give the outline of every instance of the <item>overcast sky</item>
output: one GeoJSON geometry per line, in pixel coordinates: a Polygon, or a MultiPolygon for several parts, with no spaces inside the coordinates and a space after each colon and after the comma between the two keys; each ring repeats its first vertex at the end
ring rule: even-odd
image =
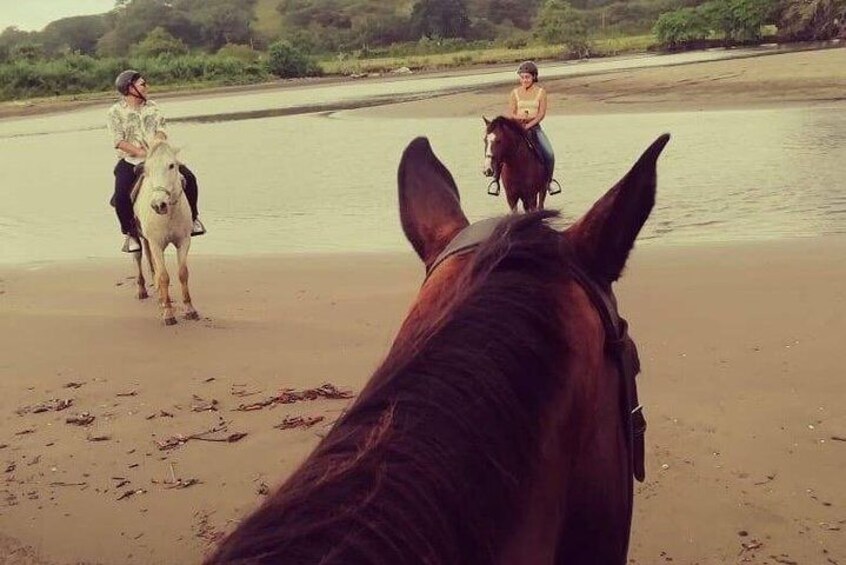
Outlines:
{"type": "Polygon", "coordinates": [[[31,31],[38,31],[52,21],[62,18],[72,16],[103,13],[112,9],[115,4],[115,0],[0,0],[0,31],[10,26],[17,26],[20,30],[31,31]]]}

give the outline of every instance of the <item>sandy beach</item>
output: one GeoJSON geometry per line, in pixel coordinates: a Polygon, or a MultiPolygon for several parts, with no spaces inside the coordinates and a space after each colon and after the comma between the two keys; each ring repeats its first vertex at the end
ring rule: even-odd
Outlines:
{"type": "MultiPolygon", "coordinates": [[[[294,469],[349,402],[344,393],[356,394],[381,361],[422,280],[422,269],[410,248],[405,254],[192,257],[192,295],[203,319],[166,328],[159,323],[155,302],[135,300],[131,258],[26,265],[0,265],[0,466],[0,564],[161,564],[198,562],[214,543],[294,469]]],[[[681,246],[637,245],[616,294],[641,354],[640,396],[647,414],[647,481],[637,488],[630,563],[722,564],[729,563],[846,565],[846,411],[843,407],[843,371],[837,351],[846,332],[846,238],[835,236],[764,242],[681,246]]],[[[571,78],[546,84],[552,94],[563,99],[554,112],[657,111],[829,103],[844,98],[846,48],[571,78]]],[[[362,116],[464,116],[499,113],[505,88],[362,110],[362,116]]]]}

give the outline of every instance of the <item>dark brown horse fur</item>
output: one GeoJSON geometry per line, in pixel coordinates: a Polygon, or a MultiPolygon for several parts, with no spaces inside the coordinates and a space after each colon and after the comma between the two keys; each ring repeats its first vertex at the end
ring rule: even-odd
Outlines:
{"type": "MultiPolygon", "coordinates": [[[[604,349],[604,331],[591,302],[570,275],[570,265],[580,257],[592,257],[591,244],[596,222],[626,224],[612,202],[592,219],[561,234],[548,226],[549,211],[508,217],[474,253],[447,259],[429,276],[387,356],[350,409],[282,487],[223,541],[206,563],[353,564],[396,564],[625,563],[631,516],[632,481],[620,403],[619,375],[604,349]]],[[[425,139],[417,139],[405,151],[399,172],[402,226],[426,265],[466,223],[452,176],[435,157],[425,139]]],[[[644,205],[652,208],[655,160],[666,139],[612,191],[644,193],[644,205]]]]}

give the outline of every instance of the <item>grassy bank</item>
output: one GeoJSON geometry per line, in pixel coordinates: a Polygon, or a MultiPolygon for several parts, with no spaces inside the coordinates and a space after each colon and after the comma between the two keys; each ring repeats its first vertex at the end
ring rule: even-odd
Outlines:
{"type": "MultiPolygon", "coordinates": [[[[49,61],[30,61],[22,60],[0,65],[0,101],[17,104],[47,100],[68,101],[99,99],[112,93],[114,76],[123,68],[136,68],[145,74],[158,91],[199,90],[212,87],[259,84],[275,80],[262,57],[252,62],[219,55],[190,54],[179,56],[170,55],[151,58],[102,59],[76,54],[49,61]]],[[[567,52],[563,45],[537,45],[517,48],[496,47],[458,50],[443,53],[415,54],[391,57],[371,57],[324,58],[317,61],[325,76],[345,76],[374,73],[387,73],[403,67],[416,71],[436,70],[511,63],[528,59],[543,60],[562,60],[567,52]]],[[[598,57],[643,52],[654,45],[654,37],[650,35],[595,39],[592,43],[592,55],[598,57]]]]}
{"type": "MultiPolygon", "coordinates": [[[[567,52],[566,47],[561,45],[537,45],[513,49],[502,47],[484,49],[466,50],[444,53],[395,57],[328,59],[321,60],[320,64],[326,74],[333,75],[347,75],[389,72],[399,68],[406,67],[412,70],[431,70],[511,63],[529,59],[538,60],[561,60],[567,52]]],[[[601,57],[632,53],[645,52],[655,44],[654,35],[644,35],[596,39],[592,43],[592,56],[601,57]]]]}

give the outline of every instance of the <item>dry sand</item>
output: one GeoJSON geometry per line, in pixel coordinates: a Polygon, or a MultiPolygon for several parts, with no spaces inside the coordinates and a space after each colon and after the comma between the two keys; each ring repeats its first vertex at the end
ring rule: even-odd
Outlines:
{"type": "MultiPolygon", "coordinates": [[[[423,277],[411,250],[403,254],[343,255],[232,258],[192,257],[192,291],[203,320],[165,328],[158,321],[155,303],[135,300],[130,259],[0,268],[0,563],[196,563],[217,537],[254,506],[296,466],[349,401],[321,399],[250,411],[235,410],[241,405],[272,397],[284,388],[307,389],[326,383],[357,392],[385,353],[423,277]],[[324,417],[312,428],[275,429],[287,416],[324,417]],[[217,431],[164,451],[156,443],[211,430],[217,431]],[[87,427],[69,424],[66,419],[87,412],[96,418],[87,427]],[[55,400],[71,400],[73,405],[60,411],[36,412],[55,400]],[[238,441],[208,442],[242,433],[248,434],[238,441]]],[[[647,481],[638,491],[630,561],[641,564],[793,563],[846,565],[846,414],[841,356],[836,353],[846,332],[846,238],[829,237],[778,242],[680,247],[644,246],[637,248],[616,291],[642,356],[641,398],[648,412],[647,481]]],[[[686,73],[691,82],[712,72],[708,63],[641,73],[686,73]]],[[[480,106],[475,94],[452,100],[470,113],[480,106]]],[[[613,80],[643,85],[636,73],[617,73],[613,80]]],[[[793,76],[818,71],[794,60],[793,76]]],[[[844,57],[843,49],[800,56],[844,57]]],[[[750,60],[750,65],[767,64],[781,55],[750,60]]],[[[427,116],[425,102],[413,110],[427,116]]],[[[707,84],[733,84],[737,77],[707,84]]]]}

